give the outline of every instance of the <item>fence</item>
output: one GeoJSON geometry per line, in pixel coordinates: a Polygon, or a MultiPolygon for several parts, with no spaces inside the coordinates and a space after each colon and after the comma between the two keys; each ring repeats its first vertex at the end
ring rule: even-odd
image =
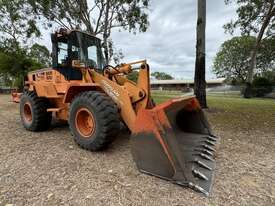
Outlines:
{"type": "Polygon", "coordinates": [[[13,91],[16,89],[3,87],[1,88],[0,86],[0,94],[9,94],[13,91]]]}
{"type": "MultiPolygon", "coordinates": [[[[206,90],[208,96],[215,96],[234,97],[241,97],[243,94],[244,88],[246,87],[242,86],[223,85],[221,86],[220,86],[208,88],[206,90]]],[[[160,95],[160,96],[163,95],[193,95],[194,93],[193,89],[190,89],[190,91],[169,90],[162,90],[164,91],[158,90],[153,90],[154,93],[160,95]]],[[[275,87],[273,87],[270,92],[269,92],[263,97],[270,98],[274,98],[275,100],[275,87]]],[[[264,89],[260,87],[258,88],[255,89],[264,89]]]]}

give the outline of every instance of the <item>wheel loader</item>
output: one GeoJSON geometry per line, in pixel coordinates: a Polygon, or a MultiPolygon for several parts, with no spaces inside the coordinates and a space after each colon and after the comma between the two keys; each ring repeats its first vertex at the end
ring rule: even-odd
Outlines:
{"type": "Polygon", "coordinates": [[[189,187],[208,196],[211,189],[213,174],[215,168],[214,155],[217,138],[212,132],[197,99],[193,96],[176,98],[155,106],[150,93],[150,77],[149,66],[145,60],[115,66],[107,65],[103,57],[101,42],[97,37],[78,30],[70,30],[60,29],[51,35],[52,47],[52,67],[30,72],[25,79],[24,92],[16,95],[20,98],[20,115],[23,126],[28,130],[36,132],[46,130],[50,127],[53,115],[56,119],[68,121],[69,127],[74,140],[80,147],[92,151],[104,150],[113,141],[120,131],[122,123],[132,132],[130,138],[132,155],[137,167],[140,172],[156,176],[182,186],[189,187]],[[138,71],[138,81],[134,82],[128,79],[127,75],[135,70],[138,71]]]}

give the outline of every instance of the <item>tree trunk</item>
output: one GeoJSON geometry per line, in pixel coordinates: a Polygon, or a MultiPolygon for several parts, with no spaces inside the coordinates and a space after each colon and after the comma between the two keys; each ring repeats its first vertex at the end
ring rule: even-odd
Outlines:
{"type": "Polygon", "coordinates": [[[95,35],[95,32],[93,26],[92,26],[88,10],[88,5],[87,0],[80,0],[78,1],[80,13],[79,16],[84,25],[86,26],[87,32],[93,35],[95,35]]]}
{"type": "Polygon", "coordinates": [[[107,0],[105,10],[104,28],[103,35],[104,49],[104,53],[107,65],[108,63],[109,65],[109,58],[108,45],[108,41],[107,41],[109,36],[108,33],[109,17],[110,1],[111,0],[107,0]]]}
{"type": "Polygon", "coordinates": [[[205,70],[205,38],[206,18],[206,0],[198,0],[198,12],[197,29],[197,33],[196,54],[195,72],[194,83],[194,93],[199,101],[202,108],[207,108],[206,95],[206,91],[205,70]]]}
{"type": "Polygon", "coordinates": [[[261,43],[264,33],[270,22],[272,17],[273,17],[275,12],[274,5],[274,1],[270,6],[270,7],[262,25],[260,31],[258,35],[255,43],[251,52],[251,56],[250,65],[248,73],[248,76],[245,90],[244,95],[245,98],[251,98],[252,96],[252,84],[253,80],[254,72],[256,68],[256,63],[257,53],[261,43]]]}

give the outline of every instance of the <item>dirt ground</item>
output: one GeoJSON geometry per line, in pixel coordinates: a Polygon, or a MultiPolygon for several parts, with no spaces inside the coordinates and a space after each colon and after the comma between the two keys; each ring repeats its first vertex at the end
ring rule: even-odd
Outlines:
{"type": "MultiPolygon", "coordinates": [[[[68,126],[55,124],[48,132],[34,133],[26,131],[20,123],[18,104],[9,102],[9,96],[0,95],[0,206],[9,204],[16,205],[126,205],[197,205],[245,205],[254,206],[266,205],[275,205],[275,137],[274,130],[267,131],[255,130],[245,130],[237,131],[227,130],[213,125],[215,133],[221,138],[217,154],[217,167],[211,197],[206,198],[200,194],[157,178],[139,173],[136,168],[131,156],[128,136],[122,134],[111,146],[107,151],[95,153],[83,150],[76,145],[71,137],[68,126]]],[[[210,120],[214,112],[208,112],[210,120]]]]}

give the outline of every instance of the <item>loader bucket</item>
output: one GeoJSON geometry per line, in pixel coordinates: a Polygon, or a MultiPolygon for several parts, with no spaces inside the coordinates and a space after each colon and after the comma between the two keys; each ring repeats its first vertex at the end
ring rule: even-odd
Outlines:
{"type": "Polygon", "coordinates": [[[182,186],[186,186],[203,193],[208,196],[211,190],[213,176],[213,172],[215,168],[214,155],[215,150],[214,147],[218,138],[214,136],[196,98],[192,96],[171,100],[156,106],[152,109],[143,109],[138,112],[135,128],[131,140],[132,154],[138,168],[141,172],[153,175],[173,182],[182,186]]]}

